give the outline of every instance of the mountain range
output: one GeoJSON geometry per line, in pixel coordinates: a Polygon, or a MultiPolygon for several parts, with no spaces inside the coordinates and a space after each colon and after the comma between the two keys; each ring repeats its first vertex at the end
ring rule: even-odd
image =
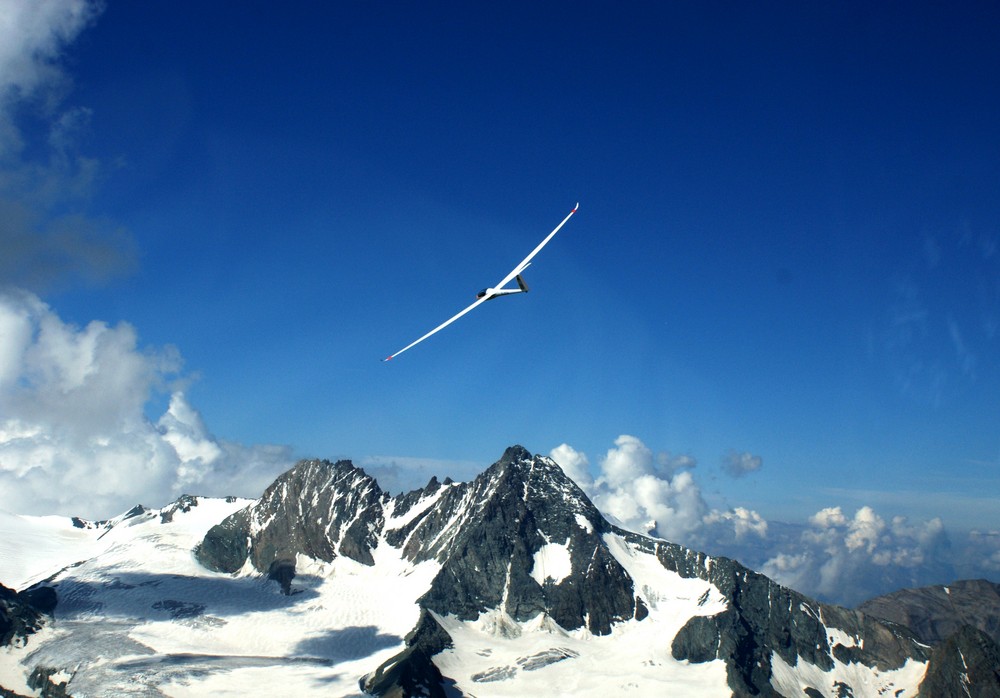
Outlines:
{"type": "MultiPolygon", "coordinates": [[[[892,615],[903,603],[882,598],[857,611],[816,602],[735,562],[624,529],[609,522],[554,461],[513,445],[492,466],[467,484],[433,479],[424,488],[393,497],[350,461],[302,461],[274,481],[256,501],[184,496],[163,510],[136,508],[109,522],[53,517],[1,517],[1,578],[0,619],[0,695],[329,695],[434,696],[614,695],[880,697],[1000,696],[1000,651],[980,613],[995,600],[946,622],[931,608],[937,635],[929,637],[914,613],[892,615]]],[[[967,593],[963,582],[943,593],[967,593]]]]}

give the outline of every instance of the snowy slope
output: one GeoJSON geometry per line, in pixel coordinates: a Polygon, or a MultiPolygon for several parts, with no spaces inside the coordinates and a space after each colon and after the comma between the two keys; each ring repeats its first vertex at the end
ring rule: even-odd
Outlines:
{"type": "Polygon", "coordinates": [[[841,696],[847,685],[853,696],[915,697],[926,668],[926,653],[909,636],[855,612],[817,604],[735,563],[621,529],[609,523],[553,461],[514,447],[471,483],[430,482],[426,488],[392,498],[350,462],[304,461],[277,479],[258,501],[185,497],[162,510],[137,509],[100,526],[54,518],[0,517],[0,581],[21,588],[44,579],[59,595],[53,622],[24,641],[0,650],[0,685],[29,695],[26,677],[37,666],[55,668],[73,696],[126,695],[184,696],[207,695],[359,696],[362,687],[382,695],[493,696],[741,695],[841,696]]]}
{"type": "Polygon", "coordinates": [[[102,540],[101,535],[107,531],[94,527],[86,528],[75,526],[69,517],[50,516],[40,517],[16,515],[0,511],[0,583],[15,590],[21,590],[50,576],[77,562],[91,558],[110,546],[110,541],[102,540]]]}
{"type": "Polygon", "coordinates": [[[635,549],[620,537],[608,533],[605,538],[615,557],[631,575],[650,614],[641,621],[631,620],[615,625],[610,635],[595,635],[583,628],[567,632],[542,614],[527,623],[517,623],[502,609],[485,614],[475,621],[462,622],[452,618],[437,618],[456,643],[434,660],[444,675],[456,681],[457,688],[473,696],[494,696],[557,695],[606,697],[631,694],[637,696],[665,694],[724,698],[733,695],[727,684],[725,663],[720,660],[698,664],[675,660],[670,653],[671,641],[682,625],[695,615],[712,615],[725,609],[726,601],[715,587],[701,579],[687,579],[665,569],[652,554],[635,549]]]}
{"type": "MultiPolygon", "coordinates": [[[[376,550],[376,566],[368,567],[342,557],[329,564],[301,559],[293,595],[282,595],[277,585],[254,573],[232,576],[210,572],[196,562],[192,552],[210,527],[249,502],[201,499],[187,512],[176,512],[171,523],[162,523],[158,511],[149,512],[105,531],[97,555],[59,574],[54,583],[60,599],[55,621],[43,634],[32,636],[25,647],[0,650],[0,685],[25,691],[24,674],[37,665],[68,668],[73,673],[69,691],[75,696],[118,695],[349,695],[358,693],[358,678],[401,649],[404,635],[415,625],[419,611],[415,599],[426,589],[437,568],[433,562],[416,565],[405,563],[394,549],[382,544],[376,550]],[[24,663],[18,676],[15,661],[24,663]]],[[[51,565],[80,557],[80,539],[94,551],[93,540],[61,535],[57,525],[55,542],[42,547],[51,565]]]]}

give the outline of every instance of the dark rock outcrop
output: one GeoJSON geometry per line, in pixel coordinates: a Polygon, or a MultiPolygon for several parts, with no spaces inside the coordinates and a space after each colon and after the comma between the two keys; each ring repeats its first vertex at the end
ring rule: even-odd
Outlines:
{"type": "Polygon", "coordinates": [[[685,578],[700,578],[714,585],[728,601],[726,610],[713,616],[695,616],[685,624],[674,639],[671,650],[675,659],[698,663],[720,659],[726,661],[729,685],[736,696],[774,695],[770,685],[772,651],[791,666],[801,659],[824,670],[833,669],[835,659],[843,663],[856,662],[884,671],[901,667],[908,658],[926,662],[927,652],[907,629],[888,625],[858,612],[818,602],[782,586],[728,558],[709,556],[675,544],[616,529],[616,533],[638,548],[655,555],[663,566],[685,578]],[[835,628],[857,640],[848,646],[841,645],[826,631],[835,628]]]}
{"type": "Polygon", "coordinates": [[[714,616],[692,618],[678,633],[671,647],[675,659],[701,662],[722,659],[726,661],[729,685],[735,696],[776,695],[770,684],[772,651],[789,665],[794,665],[801,659],[826,671],[833,668],[835,659],[843,663],[857,662],[884,671],[901,668],[908,658],[926,662],[926,650],[907,629],[891,626],[858,612],[814,601],[726,558],[712,558],[710,565],[693,565],[691,552],[672,544],[661,544],[656,555],[665,566],[684,576],[697,576],[710,582],[720,590],[729,603],[726,610],[714,616]],[[857,640],[848,646],[838,643],[827,628],[834,628],[857,640]]]}
{"type": "Polygon", "coordinates": [[[519,445],[508,449],[500,460],[472,482],[454,486],[442,495],[437,506],[410,522],[404,554],[414,561],[437,559],[443,566],[421,603],[425,608],[471,621],[485,611],[502,607],[516,621],[525,621],[543,612],[565,629],[575,629],[585,625],[596,634],[609,634],[612,623],[636,616],[636,603],[631,580],[600,537],[609,526],[583,493],[552,460],[534,457],[519,445]],[[565,579],[536,581],[531,575],[536,554],[550,542],[567,547],[572,570],[565,579]]]}
{"type": "Polygon", "coordinates": [[[405,638],[406,649],[386,662],[374,672],[360,680],[360,688],[367,693],[388,698],[402,698],[406,696],[427,696],[431,698],[445,698],[448,694],[444,689],[448,681],[433,662],[433,656],[446,649],[453,646],[451,638],[429,612],[423,611],[415,629],[405,638]]]}
{"type": "Polygon", "coordinates": [[[249,507],[234,513],[210,529],[195,551],[196,556],[200,563],[210,569],[232,574],[240,570],[248,558],[250,538],[249,517],[249,507]]]}
{"type": "Polygon", "coordinates": [[[933,645],[941,643],[966,625],[979,629],[988,635],[996,642],[1000,643],[1000,584],[981,579],[959,581],[949,584],[902,590],[866,601],[858,607],[860,611],[910,628],[922,642],[933,645]]]}
{"type": "MultiPolygon", "coordinates": [[[[19,593],[0,584],[0,648],[10,645],[22,645],[30,641],[30,636],[40,630],[50,617],[57,605],[57,598],[55,590],[47,586],[37,586],[19,593]]],[[[50,679],[56,670],[37,667],[28,679],[28,685],[44,698],[67,698],[65,682],[56,683],[50,679]]],[[[24,698],[19,694],[0,686],[0,698],[24,698]]]]}
{"type": "Polygon", "coordinates": [[[981,630],[965,625],[937,646],[931,655],[925,677],[920,687],[919,698],[1000,698],[1000,646],[981,630]]]}
{"type": "Polygon", "coordinates": [[[175,514],[179,511],[183,513],[187,513],[193,508],[198,506],[198,497],[185,494],[180,496],[177,500],[169,506],[160,511],[161,523],[165,524],[172,522],[175,514]]]}
{"type": "Polygon", "coordinates": [[[210,569],[232,573],[240,569],[248,559],[258,571],[272,573],[279,569],[285,580],[290,565],[293,571],[296,554],[300,554],[323,561],[331,561],[340,554],[365,564],[373,564],[371,553],[383,524],[383,503],[388,500],[374,479],[348,461],[336,462],[311,460],[301,462],[278,478],[256,503],[232,515],[210,530],[196,552],[199,561],[210,569]]]}
{"type": "Polygon", "coordinates": [[[19,593],[0,584],[0,647],[23,642],[42,627],[54,609],[57,601],[55,591],[48,587],[39,587],[33,590],[19,593]]]}

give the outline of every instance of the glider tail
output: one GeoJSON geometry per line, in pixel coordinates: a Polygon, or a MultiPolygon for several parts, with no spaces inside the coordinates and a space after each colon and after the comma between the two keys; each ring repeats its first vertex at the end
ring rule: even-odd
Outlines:
{"type": "Polygon", "coordinates": [[[520,274],[515,277],[521,292],[528,292],[530,289],[523,278],[520,274]]]}

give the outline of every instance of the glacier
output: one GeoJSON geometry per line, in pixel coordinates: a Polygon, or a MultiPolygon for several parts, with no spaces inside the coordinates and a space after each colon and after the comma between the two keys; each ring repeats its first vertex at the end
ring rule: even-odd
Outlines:
{"type": "Polygon", "coordinates": [[[112,521],[95,523],[52,517],[0,515],[0,582],[19,590],[40,585],[55,589],[59,603],[44,629],[0,649],[0,686],[24,695],[39,695],[28,679],[37,667],[49,668],[72,696],[317,695],[576,695],[803,695],[840,696],[847,685],[855,696],[916,697],[928,656],[906,633],[849,611],[812,602],[735,563],[621,529],[606,521],[554,462],[514,446],[492,467],[471,483],[431,482],[426,488],[392,498],[350,462],[304,461],[281,477],[257,500],[185,496],[163,509],[136,508],[112,521]]]}

